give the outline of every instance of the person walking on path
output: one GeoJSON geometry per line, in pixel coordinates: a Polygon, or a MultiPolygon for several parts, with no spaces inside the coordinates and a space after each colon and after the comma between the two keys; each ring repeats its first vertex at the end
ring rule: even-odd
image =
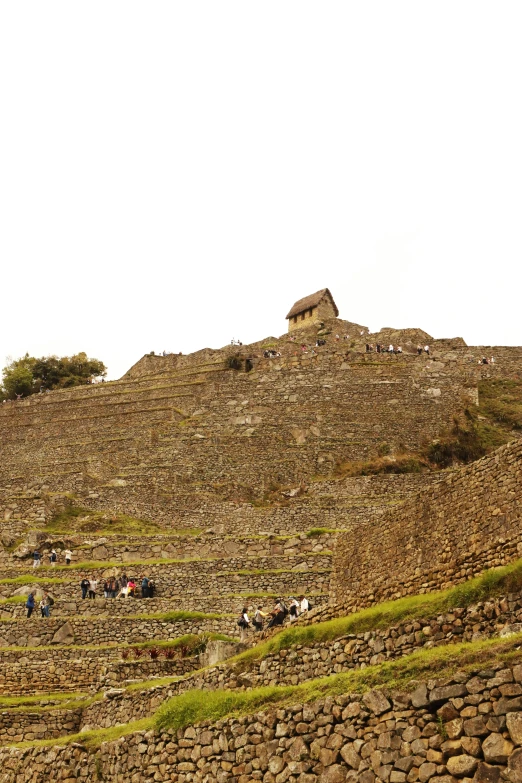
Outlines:
{"type": "Polygon", "coordinates": [[[50,563],[52,567],[56,566],[57,559],[57,555],[55,550],[53,548],[49,557],[50,563]]]}
{"type": "Polygon", "coordinates": [[[36,549],[33,553],[33,568],[36,568],[40,566],[41,562],[41,558],[40,553],[36,549]]]}
{"type": "Polygon", "coordinates": [[[31,592],[28,596],[26,604],[27,612],[27,618],[30,618],[34,610],[35,606],[35,593],[31,592]]]}
{"type": "Polygon", "coordinates": [[[242,642],[246,640],[247,636],[247,632],[251,625],[248,615],[248,608],[244,606],[241,615],[238,621],[238,625],[240,629],[240,641],[242,642]]]}
{"type": "Polygon", "coordinates": [[[142,578],[141,585],[141,592],[142,598],[147,598],[149,594],[148,588],[149,580],[147,576],[143,576],[142,578]]]}
{"type": "Polygon", "coordinates": [[[90,583],[88,579],[87,578],[83,578],[80,584],[80,585],[82,592],[82,599],[86,599],[87,595],[87,592],[89,588],[90,583]]]}
{"type": "Polygon", "coordinates": [[[72,551],[68,549],[66,549],[64,553],[65,561],[65,562],[67,566],[70,565],[72,557],[72,551]]]}
{"type": "Polygon", "coordinates": [[[252,624],[257,632],[261,632],[263,629],[264,620],[269,614],[262,611],[262,606],[258,606],[253,618],[252,624]]]}

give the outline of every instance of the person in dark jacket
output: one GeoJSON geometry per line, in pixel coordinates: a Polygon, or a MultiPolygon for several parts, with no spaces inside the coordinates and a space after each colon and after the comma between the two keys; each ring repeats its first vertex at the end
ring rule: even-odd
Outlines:
{"type": "Polygon", "coordinates": [[[26,604],[27,612],[27,618],[30,618],[35,607],[35,593],[31,592],[28,596],[26,604]]]}
{"type": "Polygon", "coordinates": [[[82,592],[82,599],[86,599],[87,595],[87,592],[89,588],[89,581],[86,577],[81,581],[80,585],[82,592]]]}

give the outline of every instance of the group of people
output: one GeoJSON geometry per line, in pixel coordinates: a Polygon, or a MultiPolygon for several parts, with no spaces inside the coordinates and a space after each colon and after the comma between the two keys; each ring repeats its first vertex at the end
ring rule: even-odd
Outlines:
{"type": "Polygon", "coordinates": [[[402,354],[403,351],[401,346],[395,346],[391,344],[387,347],[381,344],[377,344],[375,345],[366,343],[366,353],[374,352],[379,353],[389,353],[402,354]]]}
{"type": "MultiPolygon", "coordinates": [[[[36,549],[35,549],[32,556],[33,558],[33,568],[37,568],[41,566],[42,558],[41,553],[36,549]]],[[[58,561],[58,556],[54,548],[48,555],[50,565],[54,567],[58,561]]],[[[65,548],[63,555],[64,555],[65,563],[68,566],[71,562],[73,554],[71,550],[65,548]]]]}
{"type": "MultiPolygon", "coordinates": [[[[50,610],[55,600],[46,592],[44,592],[40,601],[39,606],[42,618],[50,618],[50,610]]],[[[27,614],[27,618],[30,618],[36,606],[36,591],[31,591],[28,596],[26,603],[27,614]]]]}
{"type": "Polygon", "coordinates": [[[281,356],[281,352],[270,349],[266,349],[263,353],[264,358],[276,358],[281,356]]]}
{"type": "MultiPolygon", "coordinates": [[[[80,585],[83,600],[87,598],[92,600],[95,599],[98,591],[103,592],[104,598],[137,597],[138,593],[138,585],[131,576],[129,579],[125,573],[118,577],[112,577],[104,581],[103,584],[94,578],[90,579],[85,577],[81,580],[80,585]]],[[[156,586],[154,580],[144,575],[139,579],[142,598],[153,598],[156,586]]]]}
{"type": "Polygon", "coordinates": [[[262,632],[265,626],[265,621],[270,618],[266,625],[266,630],[283,624],[288,617],[291,622],[295,621],[301,614],[310,610],[313,606],[308,599],[302,594],[299,598],[291,597],[288,607],[285,603],[283,599],[278,599],[272,610],[268,612],[264,612],[262,606],[258,606],[250,620],[248,607],[243,607],[243,609],[237,623],[240,630],[241,641],[245,640],[249,630],[254,630],[254,632],[262,632]]]}

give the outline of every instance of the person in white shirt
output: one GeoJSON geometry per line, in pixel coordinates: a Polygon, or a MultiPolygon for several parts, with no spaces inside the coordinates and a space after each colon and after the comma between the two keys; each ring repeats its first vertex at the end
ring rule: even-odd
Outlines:
{"type": "Polygon", "coordinates": [[[309,610],[310,605],[308,599],[303,595],[301,596],[300,597],[300,613],[304,612],[309,610]]]}
{"type": "Polygon", "coordinates": [[[240,628],[240,641],[244,641],[247,636],[247,631],[251,626],[250,620],[248,616],[248,611],[247,607],[243,607],[240,619],[239,618],[238,624],[240,628]]]}
{"type": "Polygon", "coordinates": [[[64,554],[66,565],[70,565],[72,557],[72,552],[70,551],[72,550],[66,549],[64,553],[64,554]]]}
{"type": "Polygon", "coordinates": [[[290,604],[289,609],[290,621],[292,622],[296,620],[300,613],[300,604],[296,598],[292,598],[290,604]]]}

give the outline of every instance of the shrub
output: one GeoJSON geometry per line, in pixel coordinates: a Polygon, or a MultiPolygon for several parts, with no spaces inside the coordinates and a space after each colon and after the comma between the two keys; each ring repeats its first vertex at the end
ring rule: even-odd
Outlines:
{"type": "Polygon", "coordinates": [[[160,650],[156,647],[150,647],[152,648],[148,648],[147,652],[151,660],[155,660],[159,658],[160,652],[160,650]]]}
{"type": "Polygon", "coordinates": [[[134,647],[132,651],[135,658],[138,659],[142,656],[144,652],[143,648],[138,647],[134,647]]]}
{"type": "Polygon", "coordinates": [[[174,660],[177,656],[178,658],[178,651],[173,647],[167,647],[163,649],[163,653],[166,660],[174,660]]]}
{"type": "Polygon", "coordinates": [[[240,354],[234,354],[227,357],[225,364],[228,369],[232,369],[238,371],[242,370],[244,365],[243,360],[240,354]]]}
{"type": "Polygon", "coordinates": [[[129,658],[130,654],[130,650],[128,649],[123,649],[121,653],[121,656],[123,660],[127,660],[129,658]]]}

